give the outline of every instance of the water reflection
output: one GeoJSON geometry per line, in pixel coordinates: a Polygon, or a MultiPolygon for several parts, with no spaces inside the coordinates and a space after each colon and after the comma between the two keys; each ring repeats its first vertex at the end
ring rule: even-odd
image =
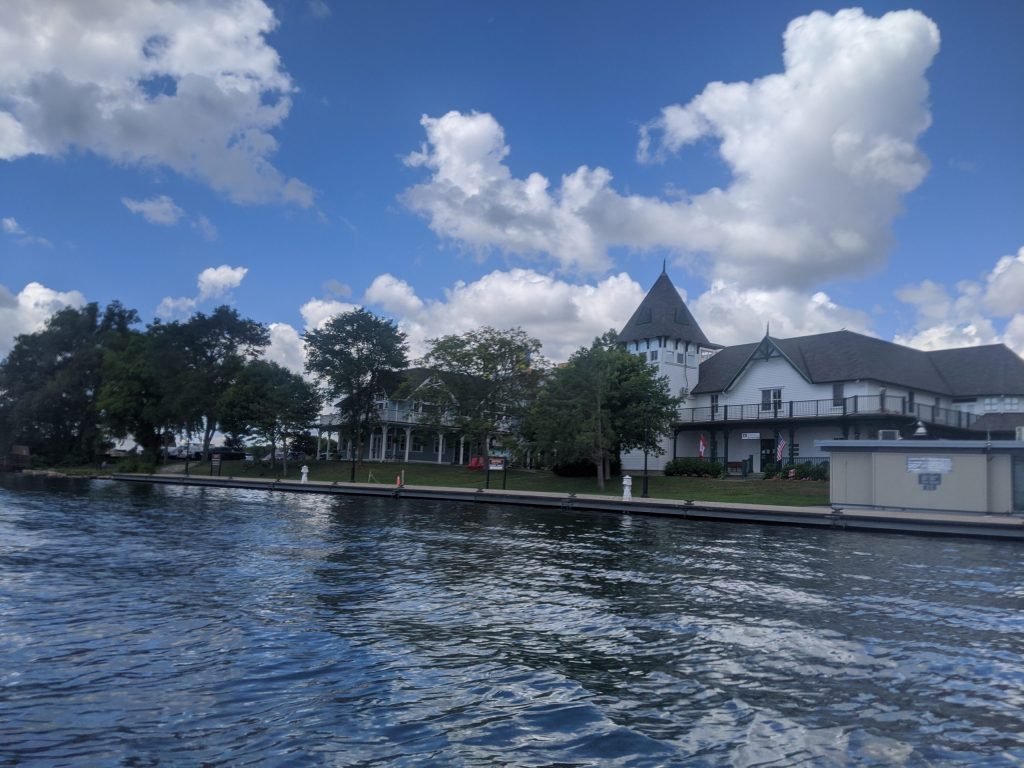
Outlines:
{"type": "Polygon", "coordinates": [[[1023,566],[1015,544],[689,522],[434,502],[90,483],[51,485],[23,482],[0,489],[0,651],[8,661],[0,673],[0,760],[104,764],[176,763],[345,764],[372,762],[409,764],[642,765],[1017,764],[1024,760],[1023,566]]]}

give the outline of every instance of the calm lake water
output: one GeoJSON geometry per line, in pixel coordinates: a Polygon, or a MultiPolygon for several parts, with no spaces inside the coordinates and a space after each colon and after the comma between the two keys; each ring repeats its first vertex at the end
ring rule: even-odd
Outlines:
{"type": "Polygon", "coordinates": [[[1022,765],[1024,758],[1024,560],[1020,544],[693,522],[477,505],[11,478],[0,481],[0,762],[4,765],[731,765],[1022,765]]]}

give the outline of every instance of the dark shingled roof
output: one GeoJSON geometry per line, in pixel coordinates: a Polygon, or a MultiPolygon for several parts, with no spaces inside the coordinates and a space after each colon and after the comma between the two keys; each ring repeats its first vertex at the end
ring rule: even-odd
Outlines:
{"type": "MultiPolygon", "coordinates": [[[[1024,360],[1003,345],[924,352],[846,330],[788,339],[768,338],[809,382],[818,383],[866,380],[953,396],[968,396],[1016,393],[1024,393],[1024,360]]],[[[747,344],[725,348],[700,365],[699,385],[693,389],[695,394],[724,391],[735,379],[761,344],[747,344]]]]}
{"type": "Polygon", "coordinates": [[[1010,412],[1008,413],[990,413],[982,415],[971,425],[971,429],[977,431],[1003,435],[1003,439],[1013,439],[1017,427],[1024,426],[1024,412],[1010,412]]]}
{"type": "Polygon", "coordinates": [[[1024,363],[1020,357],[1003,344],[981,346],[927,352],[942,376],[948,383],[953,394],[960,396],[995,395],[1013,395],[1024,394],[1024,363]]]}
{"type": "Polygon", "coordinates": [[[693,342],[705,347],[713,348],[719,346],[710,343],[686,306],[674,285],[666,273],[662,273],[618,336],[617,341],[621,344],[646,339],[653,339],[663,337],[693,342]]]}

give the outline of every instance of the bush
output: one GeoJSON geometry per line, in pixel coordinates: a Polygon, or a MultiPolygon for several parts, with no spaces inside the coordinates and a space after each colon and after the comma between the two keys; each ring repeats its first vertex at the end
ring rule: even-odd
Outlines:
{"type": "MultiPolygon", "coordinates": [[[[581,460],[572,462],[566,462],[554,465],[552,468],[554,474],[561,477],[595,477],[597,471],[594,462],[587,460],[581,460]]],[[[610,476],[616,476],[621,474],[621,464],[619,460],[613,459],[610,463],[610,476]]]]}
{"type": "Polygon", "coordinates": [[[721,477],[724,469],[722,463],[690,458],[678,458],[667,462],[664,468],[664,475],[669,476],[721,477]]]}
{"type": "Polygon", "coordinates": [[[808,461],[797,465],[791,464],[782,465],[776,464],[765,465],[762,469],[764,479],[771,479],[777,477],[781,479],[792,479],[829,480],[829,467],[827,463],[816,464],[808,461]]]}

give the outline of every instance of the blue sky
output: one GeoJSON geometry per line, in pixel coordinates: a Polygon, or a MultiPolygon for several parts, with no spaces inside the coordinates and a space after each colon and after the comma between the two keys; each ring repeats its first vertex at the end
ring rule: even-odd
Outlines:
{"type": "Polygon", "coordinates": [[[559,360],[609,327],[622,327],[664,263],[710,339],[724,344],[756,340],[770,321],[773,335],[784,336],[849,328],[924,348],[1003,342],[1024,353],[1024,49],[1019,45],[1024,3],[921,2],[910,12],[890,3],[724,2],[417,2],[337,3],[324,0],[134,3],[9,1],[0,29],[0,355],[62,305],[120,300],[146,319],[179,317],[226,302],[273,328],[272,359],[300,368],[302,331],[357,304],[398,321],[418,354],[428,338],[485,325],[525,328],[543,340],[548,357],[559,360]]]}

